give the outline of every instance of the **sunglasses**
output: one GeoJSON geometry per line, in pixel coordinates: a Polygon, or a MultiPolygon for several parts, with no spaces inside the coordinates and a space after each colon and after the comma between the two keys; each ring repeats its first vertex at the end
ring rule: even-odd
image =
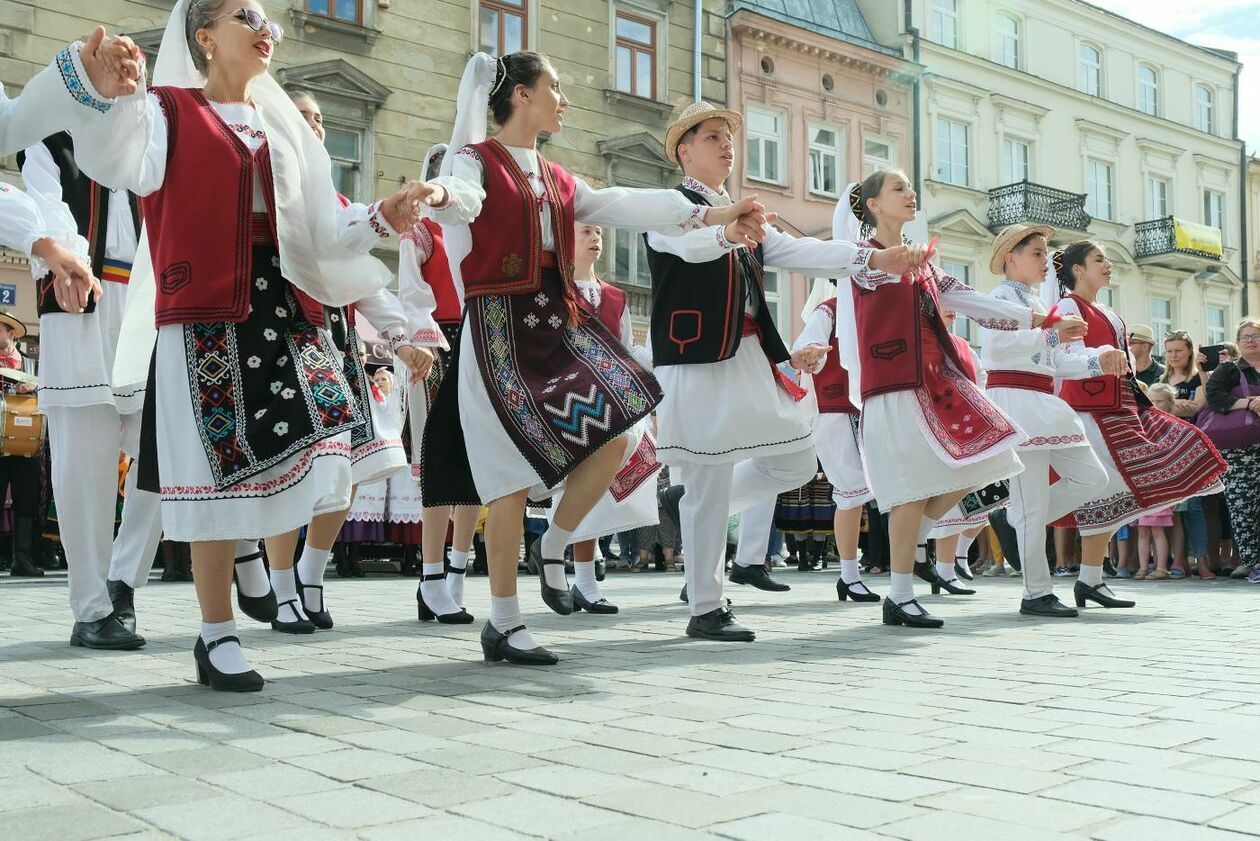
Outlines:
{"type": "Polygon", "coordinates": [[[284,35],[283,28],[278,24],[270,21],[253,9],[240,8],[236,11],[222,14],[211,19],[208,23],[213,23],[224,17],[232,17],[243,22],[254,31],[260,33],[266,28],[274,45],[282,42],[284,35]]]}

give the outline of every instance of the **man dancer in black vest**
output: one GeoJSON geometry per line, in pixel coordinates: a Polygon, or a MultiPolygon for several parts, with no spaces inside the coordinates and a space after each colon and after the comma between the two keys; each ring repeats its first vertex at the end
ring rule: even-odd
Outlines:
{"type": "MultiPolygon", "coordinates": [[[[753,251],[728,241],[722,228],[712,227],[676,237],[646,235],[653,290],[651,342],[655,372],[665,395],[658,409],[658,456],[685,485],[680,514],[690,612],[688,636],[727,641],[752,641],[755,633],[737,623],[721,597],[728,515],[741,513],[739,548],[730,581],[775,591],[789,588],[772,580],[763,566],[777,494],[796,488],[815,476],[817,465],[811,438],[812,419],[799,401],[804,394],[776,367],[790,358],[765,299],[763,265],[825,277],[844,276],[867,266],[902,275],[923,260],[923,248],[901,246],[881,251],[846,243],[792,237],[766,225],[764,243],[753,251]]],[[[677,189],[695,203],[723,207],[732,202],[723,185],[733,170],[735,136],[743,122],[739,114],[699,102],[689,105],[667,129],[666,154],[686,175],[677,189]]],[[[827,348],[811,346],[792,359],[794,366],[810,367],[827,348]]]]}
{"type": "Polygon", "coordinates": [[[144,646],[144,638],[135,633],[134,590],[146,582],[162,531],[158,495],[137,489],[134,465],[127,478],[122,524],[114,537],[119,453],[137,454],[144,383],[111,385],[113,363],[140,226],[139,208],[135,195],[105,189],[78,171],[71,137],[63,131],[18,155],[26,188],[41,210],[47,237],[81,252],[90,262],[93,274],[102,280],[102,294],[80,313],[68,312],[58,303],[53,275],[38,259],[31,262],[37,281],[41,342],[39,406],[48,419],[53,489],[69,572],[70,602],[75,621],[70,643],[90,648],[131,650],[144,646]]]}

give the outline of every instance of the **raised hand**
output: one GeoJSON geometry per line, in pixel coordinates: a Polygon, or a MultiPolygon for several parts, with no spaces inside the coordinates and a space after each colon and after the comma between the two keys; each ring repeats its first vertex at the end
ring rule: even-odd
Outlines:
{"type": "Polygon", "coordinates": [[[414,385],[425,379],[431,370],[434,360],[433,352],[427,348],[405,345],[398,349],[397,354],[410,371],[409,382],[414,385]]]}
{"type": "Polygon", "coordinates": [[[1125,351],[1118,349],[1110,349],[1099,354],[1099,362],[1104,374],[1110,376],[1124,376],[1128,371],[1128,355],[1125,351]]]}
{"type": "Polygon", "coordinates": [[[92,85],[103,97],[112,98],[134,94],[142,77],[144,64],[143,54],[130,38],[123,36],[107,36],[104,26],[98,26],[90,34],[80,50],[80,57],[92,85]]]}
{"type": "Polygon", "coordinates": [[[795,369],[812,373],[830,350],[826,344],[811,343],[792,353],[789,364],[795,369]]]}
{"type": "Polygon", "coordinates": [[[91,269],[72,252],[47,237],[37,241],[31,248],[31,254],[45,262],[54,275],[53,285],[55,297],[61,309],[70,313],[80,313],[87,306],[90,297],[99,300],[102,290],[99,280],[93,275],[91,269]]]}

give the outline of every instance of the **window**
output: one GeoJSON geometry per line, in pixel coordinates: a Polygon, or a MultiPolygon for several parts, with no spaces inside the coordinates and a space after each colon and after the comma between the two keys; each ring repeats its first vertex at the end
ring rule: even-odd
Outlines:
{"type": "Polygon", "coordinates": [[[1154,177],[1148,177],[1146,181],[1146,219],[1150,220],[1161,219],[1170,215],[1168,199],[1169,193],[1169,182],[1165,179],[1154,177]]]}
{"type": "Polygon", "coordinates": [[[1078,85],[1078,90],[1092,96],[1102,96],[1101,52],[1090,44],[1082,43],[1079,48],[1078,85]]]}
{"type": "Polygon", "coordinates": [[[1109,220],[1113,218],[1113,169],[1110,164],[1091,159],[1086,161],[1086,188],[1087,192],[1086,209],[1089,214],[1095,217],[1109,220]]]}
{"type": "MultiPolygon", "coordinates": [[[[964,263],[942,261],[941,268],[943,272],[968,285],[972,284],[971,266],[964,263]]],[[[963,337],[969,344],[978,339],[975,333],[974,325],[969,318],[959,314],[956,319],[952,330],[954,334],[963,337]]]]}
{"type": "Polygon", "coordinates": [[[1204,132],[1213,132],[1213,93],[1206,85],[1196,85],[1194,91],[1194,128],[1204,132]]]}
{"type": "Polygon", "coordinates": [[[1114,310],[1114,290],[1110,287],[1103,287],[1098,290],[1096,301],[1114,310]]]}
{"type": "Polygon", "coordinates": [[[615,49],[617,90],[646,98],[656,98],[656,24],[652,21],[616,12],[616,40],[615,49]]]}
{"type": "Polygon", "coordinates": [[[1029,144],[1018,140],[1003,138],[1002,143],[1002,184],[1010,184],[1030,180],[1029,153],[1029,144]]]}
{"type": "Polygon", "coordinates": [[[480,22],[480,50],[495,56],[501,56],[527,48],[527,0],[479,0],[480,22]]]}
{"type": "Polygon", "coordinates": [[[1156,70],[1148,65],[1141,64],[1138,70],[1138,85],[1137,106],[1140,111],[1153,116],[1158,114],[1158,78],[1156,70]]]}
{"type": "Polygon", "coordinates": [[[1207,190],[1204,193],[1204,212],[1203,219],[1205,224],[1220,230],[1224,237],[1225,226],[1224,209],[1225,197],[1223,193],[1207,190]]]}
{"type": "Polygon", "coordinates": [[[969,128],[966,124],[939,117],[937,123],[937,162],[936,171],[937,179],[943,182],[965,186],[969,184],[969,159],[968,138],[969,128]]]}
{"type": "Polygon", "coordinates": [[[947,47],[953,48],[957,47],[957,26],[958,20],[957,0],[932,0],[930,14],[928,39],[947,47]]]}
{"type": "Polygon", "coordinates": [[[1018,69],[1019,65],[1019,22],[1015,19],[1005,15],[1000,15],[995,19],[993,61],[1008,67],[1018,69]]]}
{"type": "Polygon", "coordinates": [[[363,147],[363,133],[359,130],[331,126],[326,123],[325,128],[326,133],[325,146],[331,159],[333,180],[338,192],[347,197],[353,199],[359,196],[360,176],[362,169],[363,147]]]}
{"type": "Polygon", "coordinates": [[[781,160],[784,144],[783,130],[785,122],[784,116],[776,112],[750,108],[748,112],[746,131],[747,135],[747,174],[750,179],[780,183],[781,175],[781,160]]]}
{"type": "Polygon", "coordinates": [[[647,258],[645,241],[642,235],[619,229],[608,232],[613,244],[612,281],[631,285],[651,287],[651,276],[647,258]]]}
{"type": "Polygon", "coordinates": [[[785,323],[784,316],[787,310],[785,303],[782,299],[783,292],[780,287],[780,276],[778,271],[766,269],[763,276],[766,304],[774,323],[778,328],[781,336],[787,338],[790,334],[790,324],[785,323]]]}
{"type": "Polygon", "coordinates": [[[864,144],[863,176],[868,175],[880,169],[891,169],[894,165],[895,153],[896,149],[895,144],[891,141],[876,137],[865,137],[864,144]]]}
{"type": "Polygon", "coordinates": [[[1228,319],[1226,309],[1222,307],[1207,306],[1205,313],[1205,344],[1212,345],[1226,341],[1226,326],[1228,319]]]}
{"type": "Polygon", "coordinates": [[[307,0],[306,7],[309,13],[328,17],[338,20],[359,24],[363,23],[363,0],[307,0]]]}
{"type": "Polygon", "coordinates": [[[1173,330],[1172,311],[1172,302],[1169,298],[1157,297],[1152,297],[1150,307],[1152,329],[1157,341],[1162,341],[1162,337],[1173,330]]]}
{"type": "Polygon", "coordinates": [[[844,153],[843,135],[837,127],[814,125],[809,127],[809,189],[811,193],[833,197],[837,196],[841,186],[839,182],[840,174],[843,169],[844,153]]]}

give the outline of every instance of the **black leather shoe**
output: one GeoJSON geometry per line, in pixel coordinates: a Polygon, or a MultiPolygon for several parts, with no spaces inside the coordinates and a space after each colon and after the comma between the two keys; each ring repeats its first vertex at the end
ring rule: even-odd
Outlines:
{"type": "Polygon", "coordinates": [[[883,601],[883,625],[903,625],[914,628],[941,628],[944,624],[942,620],[926,612],[916,600],[912,600],[903,604],[899,604],[887,597],[883,601]],[[903,609],[911,605],[918,609],[919,613],[909,612],[903,609]]]}
{"type": "Polygon", "coordinates": [[[597,582],[601,582],[605,580],[606,576],[606,561],[601,558],[594,560],[595,568],[595,575],[597,582]]]}
{"type": "Polygon", "coordinates": [[[1053,593],[1032,599],[1022,599],[1020,613],[1025,615],[1055,618],[1070,618],[1079,616],[1078,610],[1064,604],[1053,593]]]}
{"type": "Polygon", "coordinates": [[[72,646],[104,650],[135,650],[144,646],[146,642],[145,638],[127,629],[113,613],[95,622],[74,622],[70,642],[72,646]]]}
{"type": "Polygon", "coordinates": [[[930,584],[935,584],[940,578],[936,570],[934,561],[930,560],[923,561],[916,561],[914,565],[913,571],[916,577],[930,584]]]}
{"type": "Polygon", "coordinates": [[[503,632],[498,631],[488,621],[481,632],[480,640],[484,659],[491,662],[505,661],[512,663],[526,665],[554,665],[560,660],[557,656],[541,646],[530,649],[519,649],[510,645],[508,640],[511,635],[525,629],[524,624],[503,632]]]}
{"type": "Polygon", "coordinates": [[[1136,603],[1130,600],[1124,600],[1116,598],[1108,592],[1103,592],[1109,589],[1105,583],[1093,587],[1086,585],[1078,580],[1075,585],[1074,590],[1075,603],[1078,608],[1084,608],[1087,601],[1092,601],[1106,608],[1134,608],[1136,603]]]}
{"type": "Polygon", "coordinates": [[[957,558],[955,561],[955,571],[958,577],[964,580],[969,581],[974,580],[974,576],[970,569],[957,561],[957,558]]]}
{"type": "Polygon", "coordinates": [[[298,575],[297,567],[295,564],[294,573],[298,599],[312,624],[318,629],[328,630],[334,628],[334,621],[326,607],[323,594],[323,585],[304,585],[298,575]],[[318,591],[319,610],[312,610],[307,607],[307,600],[304,591],[318,591]]]}
{"type": "Polygon", "coordinates": [[[601,614],[615,614],[619,612],[619,607],[602,598],[594,602],[589,601],[575,585],[571,589],[570,593],[576,613],[584,610],[590,613],[601,614]]]}
{"type": "MultiPolygon", "coordinates": [[[[271,627],[275,630],[291,634],[313,634],[317,627],[308,619],[283,620],[278,617],[271,621],[271,627]]],[[[297,599],[290,599],[280,603],[279,607],[290,606],[290,615],[299,616],[299,607],[297,599]]]]}
{"type": "Polygon", "coordinates": [[[573,603],[569,590],[552,587],[548,584],[544,572],[545,566],[558,565],[564,570],[565,564],[564,559],[545,559],[541,558],[540,540],[536,540],[531,546],[528,554],[529,562],[532,568],[536,570],[539,578],[542,598],[545,604],[558,614],[563,615],[569,615],[573,613],[573,603]]]}
{"type": "Polygon", "coordinates": [[[750,585],[760,590],[777,592],[790,591],[790,586],[773,580],[762,565],[746,566],[736,564],[732,566],[729,578],[729,582],[744,585],[750,585]]]}
{"type": "Polygon", "coordinates": [[[1103,564],[1104,575],[1109,578],[1113,578],[1117,577],[1117,570],[1113,561],[1109,558],[1105,558],[1103,564]]]}
{"type": "Polygon", "coordinates": [[[842,579],[838,579],[836,585],[838,599],[842,602],[850,599],[855,602],[879,602],[881,597],[874,593],[866,587],[865,583],[860,581],[849,584],[845,583],[842,579]]]}
{"type": "Polygon", "coordinates": [[[975,589],[963,587],[956,583],[957,579],[947,581],[938,575],[937,579],[931,583],[931,591],[933,595],[938,595],[943,588],[948,594],[955,595],[972,595],[976,593],[975,589]]]}
{"type": "Polygon", "coordinates": [[[679,600],[684,603],[689,603],[688,589],[685,582],[679,594],[679,600]]]}
{"type": "Polygon", "coordinates": [[[28,555],[17,555],[13,560],[9,572],[10,577],[44,577],[45,571],[34,564],[28,555]]]}
{"type": "Polygon", "coordinates": [[[707,613],[697,616],[692,616],[686,630],[687,636],[718,641],[736,641],[751,642],[755,640],[755,633],[736,622],[732,611],[728,608],[718,608],[707,613]]]}
{"type": "Polygon", "coordinates": [[[274,590],[270,588],[266,595],[259,597],[246,596],[242,591],[239,582],[239,578],[235,566],[263,558],[263,553],[259,551],[234,560],[233,578],[236,588],[238,606],[243,613],[255,621],[264,623],[273,622],[278,618],[278,604],[274,590]]]}
{"type": "Polygon", "coordinates": [[[239,646],[239,639],[235,636],[226,636],[207,644],[199,636],[194,648],[194,659],[196,664],[198,682],[216,691],[249,692],[261,691],[265,682],[259,673],[253,670],[244,673],[232,674],[223,673],[215,668],[209,657],[209,652],[219,645],[230,642],[236,642],[239,646]]]}
{"type": "MultiPolygon", "coordinates": [[[[439,615],[429,608],[423,597],[422,584],[417,587],[416,597],[418,609],[418,620],[427,622],[435,620],[443,624],[469,624],[474,621],[474,617],[461,607],[458,612],[439,615]]],[[[422,575],[421,581],[436,580],[445,580],[446,572],[439,574],[422,575]]]]}
{"type": "Polygon", "coordinates": [[[124,582],[117,580],[107,580],[107,591],[113,607],[114,614],[127,631],[134,634],[136,627],[136,618],[134,608],[134,589],[124,582]]]}

